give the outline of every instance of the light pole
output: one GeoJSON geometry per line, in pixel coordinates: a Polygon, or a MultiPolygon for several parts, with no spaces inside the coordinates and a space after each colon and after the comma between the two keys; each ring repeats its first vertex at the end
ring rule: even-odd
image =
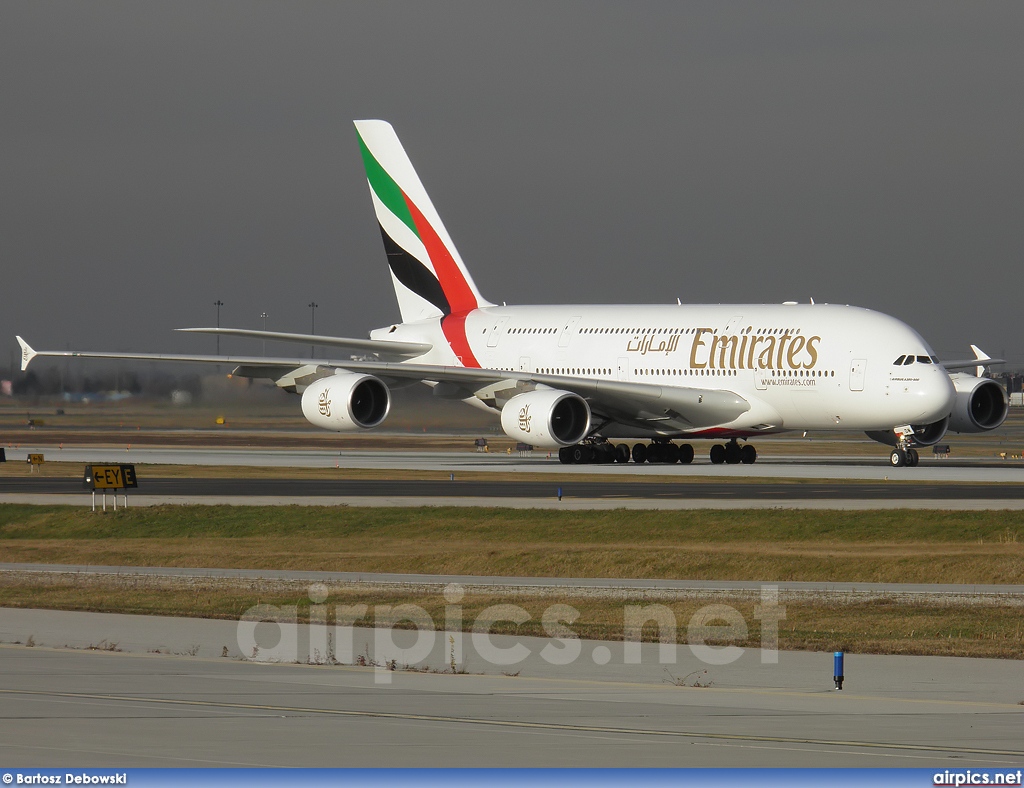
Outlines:
{"type": "MultiPolygon", "coordinates": [[[[268,315],[267,311],[263,311],[260,316],[263,321],[263,331],[266,332],[266,322],[268,315]]],[[[266,340],[264,337],[263,342],[263,356],[266,356],[266,340]]]]}
{"type": "MultiPolygon", "coordinates": [[[[213,303],[217,309],[216,326],[219,330],[220,326],[220,308],[225,304],[219,299],[213,303]]],[[[220,337],[219,332],[216,337],[216,354],[220,356],[220,337]]]]}
{"type": "MultiPolygon", "coordinates": [[[[319,305],[311,301],[308,306],[310,307],[311,311],[311,335],[315,335],[315,310],[319,305]]],[[[315,357],[315,344],[311,344],[311,357],[315,357]]]]}

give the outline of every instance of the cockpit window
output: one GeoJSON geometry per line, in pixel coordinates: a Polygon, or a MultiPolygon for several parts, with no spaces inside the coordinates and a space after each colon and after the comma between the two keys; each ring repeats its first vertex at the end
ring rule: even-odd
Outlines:
{"type": "Polygon", "coordinates": [[[941,363],[938,357],[936,356],[931,356],[932,363],[939,364],[941,363]]]}
{"type": "Polygon", "coordinates": [[[917,358],[917,363],[928,364],[932,363],[930,356],[922,356],[918,355],[917,358]]]}
{"type": "Polygon", "coordinates": [[[914,363],[915,357],[912,355],[908,355],[903,363],[905,365],[909,365],[914,363]]]}
{"type": "Polygon", "coordinates": [[[893,363],[893,365],[896,366],[902,365],[906,356],[904,355],[900,355],[893,363]]]}

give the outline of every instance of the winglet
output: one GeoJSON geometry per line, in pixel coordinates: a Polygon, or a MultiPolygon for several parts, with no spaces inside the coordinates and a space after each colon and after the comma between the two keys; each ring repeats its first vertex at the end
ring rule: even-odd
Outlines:
{"type": "MultiPolygon", "coordinates": [[[[970,347],[976,358],[980,361],[984,361],[991,360],[991,357],[975,345],[971,344],[970,347]]],[[[976,377],[982,377],[986,368],[983,364],[976,367],[976,377]]]]}
{"type": "Polygon", "coordinates": [[[20,336],[17,336],[16,338],[21,348],[22,357],[21,370],[25,371],[32,360],[38,353],[20,336]]]}

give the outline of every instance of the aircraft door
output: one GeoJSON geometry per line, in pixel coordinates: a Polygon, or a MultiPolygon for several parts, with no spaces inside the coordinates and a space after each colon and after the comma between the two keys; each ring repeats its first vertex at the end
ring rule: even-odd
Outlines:
{"type": "Polygon", "coordinates": [[[730,335],[736,333],[739,329],[743,321],[743,315],[738,315],[730,318],[724,330],[725,335],[730,335]]]}
{"type": "Polygon", "coordinates": [[[850,381],[850,391],[863,391],[864,387],[865,376],[866,360],[862,359],[855,359],[851,362],[850,381]]]}
{"type": "Polygon", "coordinates": [[[520,357],[519,362],[519,372],[530,372],[530,357],[520,357]]]}
{"type": "Polygon", "coordinates": [[[758,390],[763,391],[767,389],[767,383],[765,375],[766,371],[755,365],[754,372],[755,389],[758,390]]]}
{"type": "Polygon", "coordinates": [[[497,347],[501,335],[504,333],[505,327],[509,320],[509,316],[495,318],[492,322],[487,342],[487,347],[492,348],[497,347]]]}
{"type": "Polygon", "coordinates": [[[617,361],[617,379],[621,381],[630,381],[630,361],[628,357],[620,357],[617,361]]]}
{"type": "Polygon", "coordinates": [[[573,332],[582,318],[579,316],[573,316],[566,321],[560,335],[558,345],[561,348],[565,348],[569,346],[573,332]]]}

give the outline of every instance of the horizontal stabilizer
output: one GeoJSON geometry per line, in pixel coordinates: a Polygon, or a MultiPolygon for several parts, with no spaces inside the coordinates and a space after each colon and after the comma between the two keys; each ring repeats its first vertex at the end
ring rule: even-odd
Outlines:
{"type": "Polygon", "coordinates": [[[336,347],[360,354],[373,354],[382,359],[395,360],[414,358],[424,355],[433,348],[429,344],[381,340],[346,338],[318,335],[254,330],[233,328],[182,328],[175,331],[194,333],[226,335],[275,341],[300,343],[336,347]]]}

